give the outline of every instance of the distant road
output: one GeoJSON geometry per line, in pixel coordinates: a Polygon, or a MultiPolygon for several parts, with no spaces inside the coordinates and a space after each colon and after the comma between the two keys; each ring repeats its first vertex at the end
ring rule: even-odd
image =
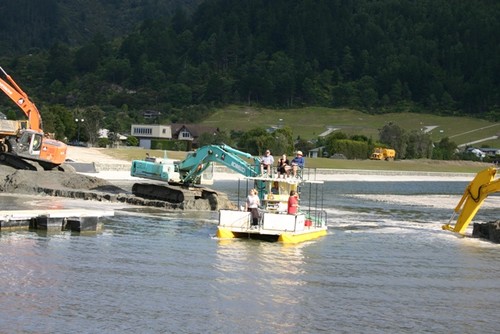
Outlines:
{"type": "Polygon", "coordinates": [[[475,144],[486,141],[490,140],[494,140],[498,139],[498,136],[491,136],[493,137],[489,137],[474,141],[462,144],[456,145],[459,147],[463,147],[475,144]]]}
{"type": "MultiPolygon", "coordinates": [[[[491,140],[495,140],[499,138],[499,136],[490,136],[492,137],[483,138],[478,140],[465,143],[463,143],[456,146],[460,147],[463,147],[491,140]]],[[[483,127],[465,132],[458,134],[450,136],[448,137],[451,138],[461,136],[465,134],[471,133],[498,126],[500,126],[500,123],[496,123],[498,124],[495,124],[483,127]]]]}
{"type": "MultiPolygon", "coordinates": [[[[450,136],[448,137],[451,138],[459,136],[470,133],[483,130],[489,128],[493,127],[500,126],[500,123],[496,123],[498,124],[495,124],[487,126],[472,130],[458,134],[450,136]]],[[[498,138],[498,136],[494,136],[497,138],[498,138]]]]}

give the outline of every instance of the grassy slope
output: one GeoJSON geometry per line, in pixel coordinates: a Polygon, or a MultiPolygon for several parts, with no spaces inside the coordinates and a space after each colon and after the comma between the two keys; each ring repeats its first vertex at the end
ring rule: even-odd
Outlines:
{"type": "MultiPolygon", "coordinates": [[[[489,164],[467,161],[446,161],[424,160],[379,161],[365,160],[340,160],[321,158],[306,158],[306,166],[312,168],[350,169],[361,170],[389,170],[412,171],[437,172],[468,173],[475,173],[492,165],[489,164]]],[[[159,150],[145,150],[141,148],[120,148],[116,149],[106,149],[105,153],[116,158],[128,161],[144,158],[147,151],[151,156],[164,157],[164,152],[159,150]]],[[[179,152],[167,151],[168,158],[183,160],[185,157],[185,152],[179,152]]]]}
{"type": "MultiPolygon", "coordinates": [[[[386,161],[362,160],[340,160],[320,158],[313,159],[311,158],[306,158],[306,166],[312,168],[354,169],[369,170],[390,170],[409,171],[432,172],[469,173],[476,173],[490,166],[490,164],[468,161],[450,161],[428,160],[406,160],[386,161]]],[[[164,152],[159,150],[145,150],[141,148],[131,147],[126,148],[122,148],[106,149],[104,153],[121,160],[130,161],[144,158],[147,151],[151,156],[164,157],[164,152]]],[[[177,152],[167,151],[168,158],[182,160],[186,157],[186,152],[177,152]]]]}
{"type": "MultiPolygon", "coordinates": [[[[410,113],[397,113],[378,115],[372,115],[349,109],[334,109],[314,107],[299,109],[273,110],[241,106],[231,106],[216,111],[213,115],[201,122],[201,124],[216,126],[224,130],[238,129],[246,131],[257,126],[266,127],[276,126],[280,123],[291,128],[295,136],[307,139],[315,138],[329,127],[336,128],[350,135],[361,134],[378,140],[378,129],[388,122],[393,122],[408,131],[422,129],[427,126],[438,126],[429,132],[433,140],[438,141],[447,136],[458,145],[500,134],[500,124],[478,119],[463,117],[444,117],[426,114],[410,113]]],[[[479,147],[484,144],[494,147],[500,147],[500,139],[475,144],[479,147]]]]}
{"type": "MultiPolygon", "coordinates": [[[[410,113],[401,113],[378,115],[371,115],[348,109],[309,108],[280,110],[260,109],[242,106],[231,106],[217,111],[211,116],[200,123],[215,126],[229,131],[238,129],[246,131],[259,126],[268,128],[280,124],[291,127],[295,136],[308,139],[315,138],[329,127],[333,127],[349,134],[363,134],[376,140],[378,136],[378,130],[387,122],[394,122],[408,131],[422,129],[426,126],[438,126],[430,132],[433,141],[437,141],[447,136],[458,145],[500,134],[500,123],[494,123],[483,120],[461,117],[444,117],[424,114],[410,113]]],[[[406,160],[389,162],[385,161],[357,160],[337,160],[321,158],[308,158],[306,163],[308,167],[319,168],[383,170],[424,171],[449,172],[462,172],[475,173],[491,165],[476,162],[456,161],[406,160]]],[[[128,161],[144,158],[145,150],[134,148],[112,149],[105,152],[115,157],[128,161]]],[[[494,147],[500,147],[500,139],[475,144],[479,147],[484,144],[494,147]]],[[[184,152],[169,152],[167,157],[182,160],[185,156],[184,152]]],[[[148,150],[149,154],[161,157],[165,154],[161,151],[148,150]]]]}

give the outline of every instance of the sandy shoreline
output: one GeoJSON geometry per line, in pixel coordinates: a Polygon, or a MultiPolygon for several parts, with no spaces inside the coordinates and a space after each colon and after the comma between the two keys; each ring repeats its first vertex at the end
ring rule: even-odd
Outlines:
{"type": "MultiPolygon", "coordinates": [[[[353,170],[345,170],[338,172],[329,169],[330,173],[324,174],[316,174],[315,177],[309,177],[308,180],[329,181],[341,181],[364,182],[399,182],[422,181],[431,181],[440,182],[453,181],[457,182],[464,181],[468,182],[474,178],[475,174],[443,174],[429,175],[431,174],[420,175],[402,174],[398,172],[391,173],[383,170],[380,174],[353,170]]],[[[96,177],[111,181],[126,181],[143,182],[144,179],[130,176],[129,170],[102,170],[95,173],[80,173],[82,174],[96,177]]],[[[230,172],[215,172],[215,180],[235,180],[242,179],[241,175],[230,172]]]]}
{"type": "MultiPolygon", "coordinates": [[[[316,169],[309,172],[308,179],[312,180],[329,181],[340,181],[379,182],[396,181],[400,182],[417,181],[471,181],[475,175],[474,173],[448,173],[393,171],[353,170],[327,169],[316,169]]],[[[107,180],[112,180],[143,181],[143,179],[130,176],[130,162],[113,158],[103,153],[103,149],[68,146],[68,158],[76,162],[89,163],[94,163],[96,167],[97,173],[81,173],[86,175],[93,176],[107,180]]],[[[233,172],[223,167],[216,167],[215,180],[233,180],[242,179],[241,175],[233,172]]]]}

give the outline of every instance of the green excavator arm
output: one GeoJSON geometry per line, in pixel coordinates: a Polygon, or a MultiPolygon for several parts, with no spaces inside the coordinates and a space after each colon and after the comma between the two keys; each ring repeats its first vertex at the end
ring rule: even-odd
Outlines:
{"type": "Polygon", "coordinates": [[[248,153],[237,150],[226,145],[208,145],[200,148],[193,152],[188,153],[185,159],[179,163],[179,171],[181,175],[182,183],[186,184],[193,183],[203,172],[210,164],[215,162],[225,166],[238,173],[248,177],[257,176],[260,170],[260,162],[259,158],[254,157],[248,153]],[[249,160],[253,160],[253,164],[246,161],[245,159],[249,160]]]}

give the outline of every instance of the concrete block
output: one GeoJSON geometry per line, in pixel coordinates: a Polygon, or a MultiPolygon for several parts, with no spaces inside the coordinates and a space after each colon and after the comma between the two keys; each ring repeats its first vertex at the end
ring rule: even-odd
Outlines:
{"type": "Polygon", "coordinates": [[[67,218],[67,222],[66,229],[77,232],[97,232],[100,227],[99,222],[99,218],[95,216],[90,216],[88,217],[71,217],[67,218]]]}

